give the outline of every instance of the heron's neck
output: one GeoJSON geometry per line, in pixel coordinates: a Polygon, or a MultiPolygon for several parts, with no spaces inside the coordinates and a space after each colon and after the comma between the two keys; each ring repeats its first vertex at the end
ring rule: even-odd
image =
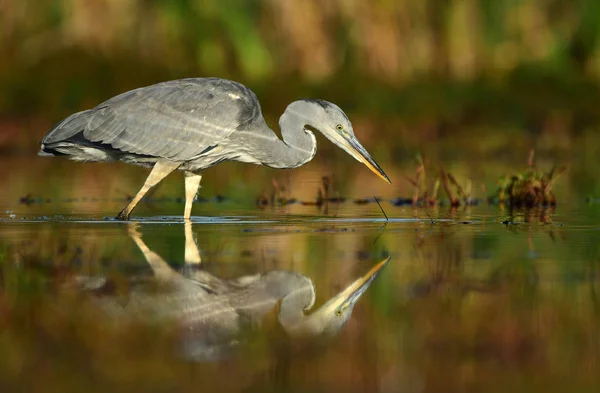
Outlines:
{"type": "Polygon", "coordinates": [[[282,139],[277,138],[267,141],[259,150],[263,153],[263,157],[260,157],[262,163],[267,166],[275,168],[295,168],[300,166],[311,160],[316,153],[316,140],[315,136],[307,127],[315,129],[309,123],[307,119],[299,115],[292,111],[287,110],[281,117],[279,122],[281,131],[282,139]]]}
{"type": "Polygon", "coordinates": [[[312,315],[306,315],[304,310],[311,307],[314,300],[314,288],[310,287],[304,287],[286,296],[280,300],[277,311],[280,325],[289,336],[296,338],[312,337],[316,336],[321,332],[322,328],[317,322],[319,321],[312,315]]]}

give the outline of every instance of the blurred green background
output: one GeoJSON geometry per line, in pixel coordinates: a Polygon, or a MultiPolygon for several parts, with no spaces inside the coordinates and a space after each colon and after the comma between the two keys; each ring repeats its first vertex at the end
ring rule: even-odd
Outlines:
{"type": "Polygon", "coordinates": [[[564,148],[564,140],[597,129],[600,69],[600,3],[594,0],[504,0],[486,1],[464,0],[328,0],[285,1],[273,0],[236,1],[232,0],[3,0],[0,4],[0,114],[2,118],[1,145],[26,148],[45,133],[43,126],[22,134],[13,130],[24,117],[50,123],[74,111],[92,106],[125,90],[168,79],[196,76],[219,76],[241,81],[256,91],[270,120],[274,122],[289,101],[301,96],[322,97],[338,103],[363,125],[366,133],[377,132],[399,144],[413,139],[434,141],[445,136],[500,127],[506,142],[518,135],[553,135],[539,147],[564,148]]]}
{"type": "MultiPolygon", "coordinates": [[[[76,111],[89,108],[123,91],[165,80],[185,77],[216,76],[242,81],[257,93],[269,124],[276,128],[277,120],[289,102],[302,97],[324,98],[339,104],[348,114],[359,138],[380,163],[397,177],[406,172],[394,173],[393,167],[412,164],[418,150],[437,165],[468,164],[472,168],[450,168],[463,178],[484,178],[493,188],[498,174],[526,161],[527,152],[533,148],[544,164],[569,164],[567,179],[580,195],[600,194],[594,178],[599,169],[600,79],[600,3],[594,0],[393,0],[316,0],[294,1],[264,0],[245,1],[223,0],[3,0],[0,9],[0,154],[35,154],[40,139],[53,123],[76,111]],[[494,159],[503,168],[475,174],[473,168],[491,168],[481,160],[494,159]]],[[[330,143],[319,143],[320,152],[335,152],[330,143]]],[[[409,184],[394,191],[406,197],[409,184]]]]}

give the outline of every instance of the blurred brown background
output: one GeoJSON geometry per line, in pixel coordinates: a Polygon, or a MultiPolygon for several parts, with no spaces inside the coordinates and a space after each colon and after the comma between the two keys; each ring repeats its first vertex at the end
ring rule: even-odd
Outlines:
{"type": "MultiPolygon", "coordinates": [[[[539,157],[587,168],[597,166],[598,146],[600,58],[600,3],[594,0],[421,0],[328,0],[262,0],[246,1],[224,0],[1,0],[0,11],[0,152],[7,154],[34,154],[40,139],[52,124],[75,111],[91,107],[120,92],[169,79],[198,76],[219,76],[240,81],[257,92],[269,124],[274,125],[287,104],[298,97],[317,97],[336,102],[348,113],[363,144],[386,165],[411,162],[417,150],[437,161],[471,161],[494,158],[525,163],[527,150],[535,148],[539,157]]],[[[319,151],[332,152],[332,145],[320,142],[319,151]]],[[[595,192],[595,187],[585,186],[582,192],[595,192]]]]}

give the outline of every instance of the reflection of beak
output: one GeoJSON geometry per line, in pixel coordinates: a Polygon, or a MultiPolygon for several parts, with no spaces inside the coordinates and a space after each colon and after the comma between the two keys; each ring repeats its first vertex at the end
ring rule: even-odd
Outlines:
{"type": "Polygon", "coordinates": [[[349,150],[353,153],[350,153],[359,161],[365,164],[369,169],[380,177],[384,180],[389,184],[392,184],[389,178],[355,137],[350,136],[344,141],[348,143],[349,150]]]}
{"type": "Polygon", "coordinates": [[[353,305],[367,289],[375,278],[390,259],[392,257],[388,257],[376,265],[366,274],[356,280],[345,289],[331,299],[318,310],[326,314],[331,314],[338,310],[342,310],[353,305]]]}

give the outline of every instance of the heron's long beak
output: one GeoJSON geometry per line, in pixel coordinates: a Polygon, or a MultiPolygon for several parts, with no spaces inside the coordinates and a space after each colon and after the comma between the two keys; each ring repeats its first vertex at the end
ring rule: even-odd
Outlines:
{"type": "Polygon", "coordinates": [[[348,145],[347,147],[351,155],[355,157],[359,161],[366,165],[369,169],[389,184],[392,184],[388,177],[380,167],[374,160],[366,150],[354,136],[349,136],[343,139],[348,145]]]}
{"type": "Polygon", "coordinates": [[[387,264],[391,257],[387,257],[386,259],[380,262],[372,268],[363,276],[359,278],[323,305],[318,311],[327,314],[332,314],[339,310],[341,311],[348,307],[352,306],[366,290],[385,265],[387,264]]]}

